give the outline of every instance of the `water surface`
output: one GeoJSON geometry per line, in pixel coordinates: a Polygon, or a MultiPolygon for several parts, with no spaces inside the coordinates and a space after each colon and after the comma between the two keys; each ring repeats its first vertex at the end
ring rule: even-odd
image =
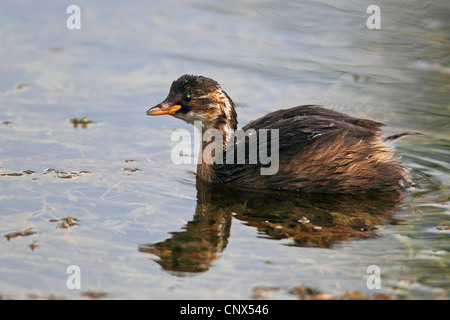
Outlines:
{"type": "Polygon", "coordinates": [[[304,286],[338,299],[355,290],[370,298],[382,295],[399,299],[449,299],[449,206],[450,112],[449,95],[450,71],[448,14],[450,7],[447,1],[377,2],[381,9],[381,30],[369,30],[366,26],[368,1],[227,1],[198,1],[121,4],[102,1],[77,1],[81,11],[81,30],[68,30],[66,4],[3,1],[0,7],[0,230],[0,294],[9,298],[52,297],[79,299],[95,296],[130,299],[295,299],[304,297],[294,289],[304,286]],[[171,82],[184,73],[200,74],[216,79],[238,106],[239,126],[276,109],[314,103],[355,116],[384,122],[386,134],[415,130],[423,135],[405,138],[395,143],[418,186],[402,200],[385,198],[291,196],[229,190],[212,190],[195,184],[195,165],[176,165],[170,162],[172,129],[195,129],[171,117],[146,117],[145,111],[166,97],[171,82]],[[66,284],[69,265],[79,265],[81,272],[81,289],[69,289],[66,284]],[[367,288],[367,266],[377,265],[381,272],[381,289],[367,288]]]}

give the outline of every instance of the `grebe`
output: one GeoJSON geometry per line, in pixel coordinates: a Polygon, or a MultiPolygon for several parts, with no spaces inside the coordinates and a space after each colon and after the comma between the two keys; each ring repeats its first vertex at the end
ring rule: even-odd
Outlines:
{"type": "MultiPolygon", "coordinates": [[[[409,185],[408,175],[395,150],[385,142],[410,133],[408,132],[383,139],[381,132],[382,123],[366,119],[359,119],[314,105],[306,105],[275,111],[249,123],[241,129],[245,132],[253,129],[259,137],[261,129],[278,130],[278,171],[271,175],[260,175],[260,169],[265,166],[260,163],[252,164],[248,162],[241,164],[210,162],[215,155],[201,152],[197,170],[197,177],[208,182],[234,185],[244,187],[294,191],[308,193],[363,194],[374,194],[404,191],[409,185]]],[[[159,115],[168,114],[192,124],[196,121],[201,122],[202,134],[211,129],[220,130],[224,140],[202,141],[202,151],[211,143],[222,151],[224,159],[231,148],[236,149],[238,144],[231,133],[237,130],[237,116],[233,101],[215,80],[203,76],[183,75],[172,83],[169,94],[165,100],[147,111],[147,115],[159,115]],[[233,142],[229,143],[232,136],[233,142]]],[[[249,155],[246,147],[245,156],[248,160],[249,155]]],[[[244,143],[248,145],[248,138],[244,143]]]]}

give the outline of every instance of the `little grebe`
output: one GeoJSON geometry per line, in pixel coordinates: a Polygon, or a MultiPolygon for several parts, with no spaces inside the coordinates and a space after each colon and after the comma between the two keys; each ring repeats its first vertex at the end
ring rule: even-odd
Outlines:
{"type": "MultiPolygon", "coordinates": [[[[383,139],[380,128],[384,124],[366,119],[359,119],[314,105],[305,105],[270,113],[250,123],[241,129],[245,132],[254,129],[258,137],[260,131],[277,129],[279,160],[276,174],[262,175],[259,170],[264,166],[260,163],[252,164],[248,161],[244,164],[211,162],[207,153],[202,152],[197,168],[197,175],[200,179],[214,183],[230,184],[245,187],[296,191],[312,193],[371,194],[403,191],[409,186],[408,174],[394,151],[385,141],[395,139],[405,134],[393,136],[383,139]]],[[[223,139],[218,147],[225,157],[229,147],[236,149],[238,142],[229,143],[231,135],[237,128],[237,116],[233,102],[216,81],[202,76],[184,75],[172,83],[169,94],[163,102],[148,110],[146,114],[154,116],[168,114],[192,124],[196,121],[201,122],[202,133],[210,129],[217,129],[222,133],[223,139]]],[[[201,150],[205,150],[207,143],[203,141],[201,150]]],[[[245,156],[249,160],[249,154],[246,147],[245,156]]],[[[248,140],[243,143],[248,146],[248,140]]]]}

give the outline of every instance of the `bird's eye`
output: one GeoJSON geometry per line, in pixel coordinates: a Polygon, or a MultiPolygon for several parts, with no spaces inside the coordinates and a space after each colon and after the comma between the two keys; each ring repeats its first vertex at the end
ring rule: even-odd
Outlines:
{"type": "Polygon", "coordinates": [[[188,102],[189,101],[192,99],[190,95],[188,94],[183,97],[184,101],[188,102]]]}

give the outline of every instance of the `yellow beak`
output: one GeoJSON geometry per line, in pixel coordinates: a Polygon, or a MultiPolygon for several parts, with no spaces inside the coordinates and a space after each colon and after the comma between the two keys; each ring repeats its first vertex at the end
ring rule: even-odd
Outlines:
{"type": "Polygon", "coordinates": [[[167,114],[171,115],[176,114],[174,113],[180,109],[181,109],[181,105],[168,106],[164,104],[160,104],[148,110],[146,113],[148,115],[154,116],[167,114]]]}

